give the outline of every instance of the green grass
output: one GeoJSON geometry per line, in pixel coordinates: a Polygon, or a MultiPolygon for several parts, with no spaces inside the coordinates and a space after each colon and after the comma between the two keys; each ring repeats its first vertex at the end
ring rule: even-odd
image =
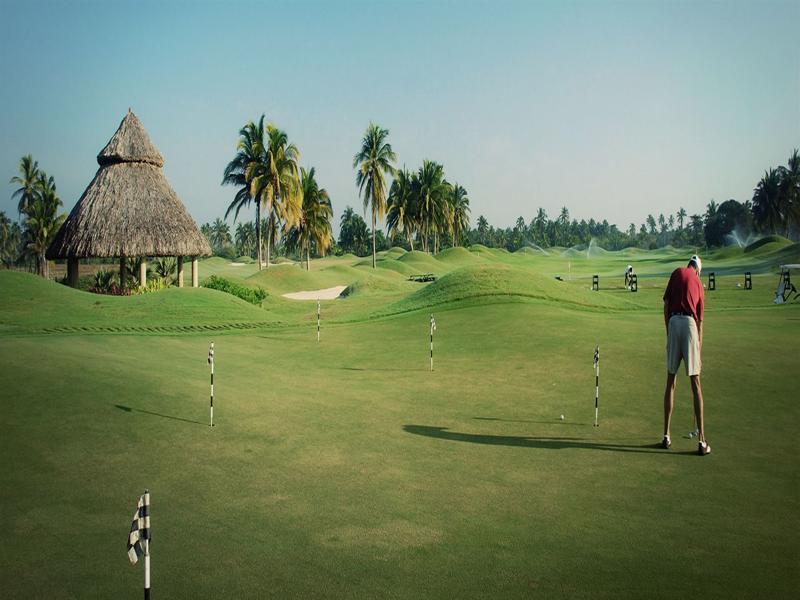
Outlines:
{"type": "Polygon", "coordinates": [[[759,253],[737,251],[704,257],[706,268],[731,269],[708,294],[703,380],[711,457],[699,458],[693,441],[682,437],[692,425],[687,379],[679,376],[672,451],[659,450],[664,343],[661,296],[669,271],[684,262],[686,251],[608,253],[596,258],[473,249],[474,264],[458,249],[438,258],[387,251],[381,263],[440,264],[435,284],[414,284],[399,270],[361,265],[357,257],[313,261],[310,274],[291,264],[259,273],[255,264],[235,268],[215,259],[201,262],[201,277],[214,273],[266,288],[271,294],[259,308],[214,290],[171,290],[129,298],[110,298],[75,291],[23,274],[0,272],[0,409],[3,415],[0,556],[3,596],[51,598],[138,597],[143,573],[128,563],[123,544],[138,495],[147,486],[152,491],[153,595],[166,598],[555,598],[791,597],[800,582],[798,575],[800,504],[796,441],[800,304],[774,307],[775,268],[791,244],[759,253]],[[351,296],[323,303],[322,343],[316,344],[315,302],[289,302],[277,292],[351,285],[351,296]],[[601,428],[592,428],[594,394],[592,351],[601,344],[601,428]],[[207,347],[216,344],[215,429],[209,429],[207,347]],[[638,295],[622,290],[621,272],[630,261],[642,276],[638,295]],[[428,314],[436,313],[435,372],[428,367],[428,314]],[[755,272],[752,292],[738,288],[740,264],[755,272]],[[193,329],[227,323],[259,324],[252,329],[193,329]],[[590,292],[591,274],[601,273],[601,292],[590,292]]]}

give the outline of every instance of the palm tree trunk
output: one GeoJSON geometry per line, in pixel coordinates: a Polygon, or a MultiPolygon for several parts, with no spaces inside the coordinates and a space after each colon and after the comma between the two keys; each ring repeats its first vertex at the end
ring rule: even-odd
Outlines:
{"type": "Polygon", "coordinates": [[[307,253],[307,271],[310,271],[310,240],[307,244],[306,251],[307,249],[306,255],[307,253]]]}
{"type": "Polygon", "coordinates": [[[271,248],[272,232],[273,227],[272,226],[272,215],[270,214],[267,225],[268,229],[267,238],[267,252],[266,259],[267,257],[266,266],[268,269],[270,265],[271,248]]]}
{"type": "Polygon", "coordinates": [[[257,247],[257,251],[258,269],[261,270],[262,268],[262,245],[261,241],[262,237],[260,217],[260,201],[256,201],[256,227],[257,247]]]}
{"type": "Polygon", "coordinates": [[[39,268],[39,273],[43,278],[48,279],[48,267],[46,258],[44,252],[40,252],[38,256],[39,268]]]}
{"type": "Polygon", "coordinates": [[[376,216],[374,208],[372,214],[372,239],[373,245],[373,268],[376,268],[376,216]]]}
{"type": "Polygon", "coordinates": [[[414,234],[412,230],[409,234],[408,238],[409,240],[410,246],[412,253],[414,250],[413,238],[414,234]]]}

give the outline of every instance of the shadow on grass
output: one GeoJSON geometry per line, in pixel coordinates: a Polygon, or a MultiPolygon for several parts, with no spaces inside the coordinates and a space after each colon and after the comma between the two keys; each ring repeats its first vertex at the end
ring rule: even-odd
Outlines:
{"type": "Polygon", "coordinates": [[[464,442],[478,444],[557,450],[574,448],[622,452],[681,455],[696,454],[695,452],[668,452],[661,449],[660,443],[640,445],[614,444],[588,441],[581,438],[563,437],[502,436],[498,435],[471,434],[449,431],[448,428],[418,425],[404,425],[402,429],[408,433],[451,441],[464,442]]]}
{"type": "Polygon", "coordinates": [[[184,422],[206,426],[209,424],[201,422],[183,418],[174,416],[167,415],[146,410],[134,408],[122,405],[116,404],[115,407],[128,413],[133,412],[141,413],[184,422]]]}
{"type": "Polygon", "coordinates": [[[510,419],[491,417],[472,417],[476,420],[520,423],[530,423],[541,424],[573,426],[584,426],[589,424],[587,423],[572,422],[562,421],[559,419],[555,419],[547,421],[540,420],[510,419]]]}

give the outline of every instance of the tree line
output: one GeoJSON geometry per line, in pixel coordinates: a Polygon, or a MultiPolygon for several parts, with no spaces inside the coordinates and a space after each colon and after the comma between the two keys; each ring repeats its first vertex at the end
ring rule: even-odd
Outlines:
{"type": "MultiPolygon", "coordinates": [[[[595,243],[612,251],[632,246],[648,249],[666,246],[715,247],[742,242],[755,235],[780,234],[793,239],[800,237],[800,155],[795,148],[785,164],[767,169],[754,188],[752,198],[741,203],[733,198],[719,204],[711,199],[703,214],[688,214],[684,207],[671,214],[648,215],[644,222],[621,230],[606,220],[573,220],[566,206],[553,219],[540,207],[528,222],[521,215],[512,227],[493,227],[482,214],[471,228],[468,193],[459,183],[448,183],[442,163],[426,159],[418,169],[396,168],[397,157],[388,141],[389,131],[370,122],[353,161],[357,191],[363,202],[364,214],[370,214],[372,227],[348,205],[341,217],[338,241],[332,236],[332,205],[328,192],[317,183],[315,169],[299,167],[300,152],[284,132],[265,120],[263,114],[257,123],[249,122],[240,130],[236,154],[224,169],[222,183],[237,188],[223,218],[201,226],[215,253],[230,258],[249,256],[269,266],[272,255],[298,256],[310,267],[311,255],[323,256],[328,252],[373,255],[392,246],[435,253],[447,246],[482,244],[514,251],[526,246],[565,247],[595,243]],[[235,223],[241,209],[255,204],[256,220],[235,223]],[[234,213],[234,233],[225,220],[234,213]],[[386,216],[386,233],[377,225],[386,216]]],[[[18,223],[0,211],[0,261],[5,267],[22,266],[49,278],[49,268],[45,253],[65,218],[54,179],[42,170],[30,154],[20,158],[19,173],[9,181],[18,187],[11,196],[18,201],[18,223]]]]}

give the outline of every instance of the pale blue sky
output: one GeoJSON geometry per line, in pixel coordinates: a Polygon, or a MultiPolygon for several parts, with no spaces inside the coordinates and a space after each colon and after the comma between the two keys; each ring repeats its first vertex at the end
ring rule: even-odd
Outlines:
{"type": "MultiPolygon", "coordinates": [[[[55,179],[66,209],[70,210],[97,170],[96,156],[131,106],[166,159],[165,173],[199,224],[222,215],[234,192],[219,185],[224,166],[234,155],[239,127],[262,114],[286,131],[302,152],[302,165],[317,167],[317,179],[331,194],[337,223],[346,204],[360,209],[351,161],[370,119],[387,128],[400,163],[415,169],[425,157],[444,163],[447,179],[463,184],[470,194],[474,222],[483,213],[493,225],[510,226],[520,214],[529,222],[540,205],[553,217],[566,205],[574,218],[606,218],[622,227],[643,222],[648,213],[702,212],[708,200],[747,199],[766,167],[781,165],[800,142],[800,55],[797,44],[800,2],[249,2],[0,2],[0,173],[4,185],[16,172],[20,156],[30,152],[55,179]]],[[[15,218],[11,185],[5,185],[0,208],[15,218]]]]}

